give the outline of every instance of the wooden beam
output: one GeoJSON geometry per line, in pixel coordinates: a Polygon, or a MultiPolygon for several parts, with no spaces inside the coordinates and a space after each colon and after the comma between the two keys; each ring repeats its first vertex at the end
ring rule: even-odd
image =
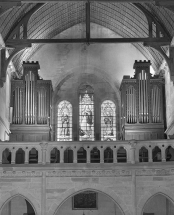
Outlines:
{"type": "MultiPolygon", "coordinates": [[[[0,0],[0,2],[4,2],[8,3],[7,2],[28,3],[44,3],[49,2],[51,3],[58,2],[62,1],[60,2],[84,2],[82,1],[86,2],[86,0],[0,0]]],[[[149,2],[154,3],[157,1],[155,0],[87,0],[90,2],[116,2],[121,3],[125,2],[136,3],[141,2],[141,3],[145,2],[149,2]]],[[[162,0],[158,0],[161,2],[162,2],[162,0]]],[[[165,0],[167,1],[169,0],[165,0]]]]}
{"type": "Polygon", "coordinates": [[[88,41],[90,38],[90,4],[88,1],[86,4],[86,37],[88,41]]]}
{"type": "Polygon", "coordinates": [[[88,43],[88,42],[92,44],[93,43],[135,43],[139,42],[148,43],[161,44],[161,46],[168,45],[172,42],[168,39],[162,38],[89,38],[89,40],[85,38],[81,38],[83,39],[15,39],[7,40],[6,43],[5,42],[7,48],[17,47],[30,47],[32,43],[33,44],[39,44],[64,43],[88,43]]]}

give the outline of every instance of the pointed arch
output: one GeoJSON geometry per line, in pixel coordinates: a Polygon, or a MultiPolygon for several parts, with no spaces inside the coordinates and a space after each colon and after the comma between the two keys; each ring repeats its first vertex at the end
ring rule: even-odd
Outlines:
{"type": "Polygon", "coordinates": [[[0,215],[3,209],[6,204],[7,203],[17,196],[20,196],[29,202],[33,209],[35,213],[35,215],[41,215],[41,206],[39,202],[35,199],[35,197],[25,190],[21,188],[17,188],[15,189],[4,195],[3,194],[3,198],[0,201],[0,215]]]}

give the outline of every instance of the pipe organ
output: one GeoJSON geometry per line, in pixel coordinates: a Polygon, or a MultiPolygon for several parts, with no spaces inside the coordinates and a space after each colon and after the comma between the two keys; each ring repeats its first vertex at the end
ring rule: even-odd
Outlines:
{"type": "Polygon", "coordinates": [[[13,141],[35,141],[50,140],[50,126],[51,114],[52,92],[52,86],[50,80],[41,80],[38,75],[38,71],[40,67],[38,62],[23,62],[23,75],[21,79],[13,80],[12,79],[11,96],[12,118],[12,122],[10,127],[11,131],[10,140],[13,141]]]}
{"type": "Polygon", "coordinates": [[[150,70],[150,65],[151,65],[150,61],[135,61],[134,65],[135,73],[134,77],[130,79],[130,76],[124,76],[120,87],[121,93],[121,117],[122,135],[122,139],[125,140],[135,139],[139,140],[158,139],[164,139],[164,121],[165,123],[164,114],[165,109],[163,100],[164,98],[164,79],[156,75],[152,77],[150,70]]]}

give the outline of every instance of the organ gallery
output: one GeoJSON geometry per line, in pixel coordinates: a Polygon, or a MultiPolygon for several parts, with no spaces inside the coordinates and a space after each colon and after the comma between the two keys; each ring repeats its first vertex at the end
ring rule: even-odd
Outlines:
{"type": "Polygon", "coordinates": [[[169,0],[32,0],[0,0],[0,215],[174,215],[174,63],[174,1],[169,0]]]}

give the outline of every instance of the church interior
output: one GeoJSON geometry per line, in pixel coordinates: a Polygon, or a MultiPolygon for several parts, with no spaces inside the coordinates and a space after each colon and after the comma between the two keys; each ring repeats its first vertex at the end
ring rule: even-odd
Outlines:
{"type": "Polygon", "coordinates": [[[106,215],[169,215],[174,214],[174,78],[174,0],[169,0],[0,0],[0,215],[106,215]]]}

